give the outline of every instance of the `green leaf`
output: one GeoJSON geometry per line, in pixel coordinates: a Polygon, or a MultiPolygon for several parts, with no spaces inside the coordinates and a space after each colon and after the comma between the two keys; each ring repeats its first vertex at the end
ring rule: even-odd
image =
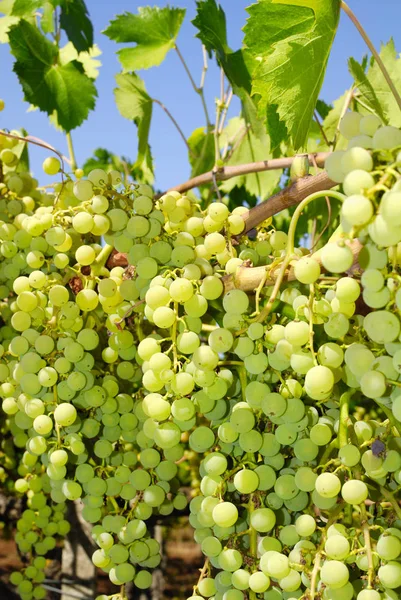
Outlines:
{"type": "MultiPolygon", "coordinates": [[[[29,144],[26,142],[19,141],[17,145],[13,147],[13,152],[19,157],[18,165],[16,169],[17,172],[29,172],[30,167],[29,154],[28,150],[29,144]]],[[[28,137],[28,132],[24,129],[19,132],[22,137],[28,137]]]]}
{"type": "Polygon", "coordinates": [[[42,4],[42,0],[15,0],[13,5],[11,14],[14,16],[21,17],[29,16],[41,8],[42,4]]]}
{"type": "Polygon", "coordinates": [[[228,207],[230,211],[239,206],[254,207],[257,203],[257,197],[253,195],[248,193],[244,186],[239,187],[235,186],[229,193],[228,207]]]}
{"type": "Polygon", "coordinates": [[[119,59],[124,69],[133,70],[145,69],[160,65],[169,51],[173,48],[185,15],[185,9],[167,7],[162,8],[156,7],[148,7],[138,8],[138,14],[126,13],[117,16],[104,32],[109,38],[119,43],[128,43],[133,42],[137,44],[134,48],[124,48],[118,52],[119,59]]]}
{"type": "MultiPolygon", "coordinates": [[[[268,136],[261,140],[255,136],[253,132],[248,129],[244,120],[239,118],[233,118],[228,124],[221,141],[223,145],[225,140],[232,140],[232,153],[230,159],[224,164],[232,166],[259,161],[267,160],[272,158],[270,151],[270,142],[268,136]]],[[[244,186],[248,193],[254,196],[258,196],[262,200],[270,196],[280,180],[282,172],[281,170],[276,170],[238,176],[228,180],[222,183],[221,188],[224,192],[229,192],[236,186],[240,187],[244,186]]]]}
{"type": "Polygon", "coordinates": [[[262,0],[248,9],[250,16],[245,27],[245,44],[254,57],[260,62],[253,74],[252,93],[258,95],[259,114],[264,117],[268,104],[275,104],[280,118],[286,125],[296,151],[305,144],[327,64],[328,59],[338,24],[340,8],[340,0],[262,0]]]}
{"type": "Polygon", "coordinates": [[[43,7],[43,11],[40,23],[42,29],[44,33],[54,33],[55,29],[54,16],[54,8],[51,2],[44,2],[43,7]]]}
{"type": "Polygon", "coordinates": [[[251,91],[251,77],[250,73],[255,67],[256,63],[252,55],[248,53],[246,49],[241,49],[234,52],[230,49],[227,41],[226,20],[225,14],[221,7],[213,0],[197,0],[197,14],[192,23],[200,31],[196,35],[202,42],[210,54],[214,50],[218,62],[231,84],[234,92],[241,100],[243,112],[246,119],[251,125],[254,133],[261,138],[265,135],[265,127],[258,117],[256,107],[250,95],[251,91]]]}
{"type": "MultiPolygon", "coordinates": [[[[18,157],[18,161],[16,166],[9,167],[3,163],[2,167],[3,173],[11,173],[15,171],[19,173],[24,172],[29,172],[29,164],[28,147],[28,143],[19,139],[13,147],[13,153],[18,157]]],[[[22,137],[26,137],[28,133],[24,128],[19,131],[13,132],[22,137]]]]}
{"type": "Polygon", "coordinates": [[[82,65],[75,60],[63,65],[58,63],[59,53],[58,48],[43,36],[36,27],[22,19],[18,24],[11,27],[9,34],[9,40],[12,53],[16,59],[14,69],[23,88],[25,100],[50,115],[56,110],[58,124],[67,132],[81,125],[95,105],[96,89],[93,82],[84,74],[82,65]]]}
{"type": "Polygon", "coordinates": [[[96,58],[102,54],[102,52],[96,44],[91,48],[89,52],[82,52],[78,53],[72,43],[73,42],[68,42],[65,46],[60,49],[59,60],[62,65],[70,62],[76,60],[81,63],[87,76],[92,79],[96,79],[99,74],[99,70],[98,70],[102,63],[96,58]]]}
{"type": "Polygon", "coordinates": [[[61,28],[66,32],[69,41],[71,41],[78,52],[89,51],[93,44],[93,27],[84,0],[62,0],[60,3],[61,8],[60,23],[61,28]]]}
{"type": "Polygon", "coordinates": [[[0,13],[7,15],[10,15],[12,11],[15,0],[0,0],[0,13]]]}
{"type": "Polygon", "coordinates": [[[386,122],[382,107],[374,89],[367,76],[361,64],[358,63],[355,59],[351,57],[348,62],[349,71],[354,79],[360,93],[366,104],[385,122],[386,122]]]}
{"type": "Polygon", "coordinates": [[[144,176],[143,172],[133,167],[132,162],[129,158],[122,156],[121,157],[111,152],[104,148],[97,148],[93,153],[93,155],[85,161],[82,167],[86,176],[92,169],[99,168],[108,172],[113,169],[118,171],[125,177],[129,174],[135,182],[139,182],[148,183],[149,181],[144,176]]]}
{"type": "MultiPolygon", "coordinates": [[[[339,121],[343,111],[348,92],[345,92],[342,96],[333,102],[333,107],[328,114],[324,120],[322,124],[323,128],[325,132],[326,136],[331,144],[334,140],[337,133],[339,121]]],[[[339,136],[337,141],[336,148],[337,150],[346,148],[348,142],[341,136],[339,136]]]]}
{"type": "MultiPolygon", "coordinates": [[[[367,78],[371,85],[382,108],[387,121],[392,125],[397,127],[401,127],[401,112],[395,99],[375,60],[367,73],[367,78]]],[[[393,38],[386,44],[381,47],[380,57],[385,65],[394,84],[399,93],[401,93],[401,61],[395,48],[393,38]]]]}
{"type": "Polygon", "coordinates": [[[316,103],[316,110],[319,115],[322,119],[325,119],[329,113],[332,108],[332,106],[328,104],[324,101],[320,99],[318,99],[316,103]]]}
{"type": "Polygon", "coordinates": [[[19,22],[19,18],[18,17],[10,16],[3,16],[5,17],[0,17],[0,43],[8,43],[9,39],[8,34],[11,27],[19,22]]]}
{"type": "Polygon", "coordinates": [[[115,98],[118,109],[121,115],[126,118],[133,121],[137,125],[138,131],[138,154],[135,166],[142,169],[147,174],[153,173],[152,159],[148,140],[152,115],[153,101],[151,97],[147,94],[144,82],[140,77],[133,73],[129,74],[116,74],[116,81],[118,86],[115,90],[115,98]]]}
{"type": "Polygon", "coordinates": [[[213,0],[199,0],[196,2],[197,8],[197,14],[191,23],[200,31],[196,35],[201,41],[211,56],[212,51],[216,51],[221,59],[224,54],[231,52],[227,42],[226,18],[223,9],[213,0]]]}
{"type": "Polygon", "coordinates": [[[189,158],[192,169],[191,172],[191,177],[204,173],[212,169],[214,165],[215,159],[214,136],[212,131],[206,133],[206,130],[203,126],[194,130],[188,139],[188,143],[193,153],[189,153],[189,158]]]}
{"type": "Polygon", "coordinates": [[[285,124],[281,121],[277,112],[277,105],[268,105],[266,113],[267,117],[266,122],[267,127],[267,131],[270,137],[272,157],[279,157],[281,153],[280,144],[288,139],[288,133],[285,124]]]}

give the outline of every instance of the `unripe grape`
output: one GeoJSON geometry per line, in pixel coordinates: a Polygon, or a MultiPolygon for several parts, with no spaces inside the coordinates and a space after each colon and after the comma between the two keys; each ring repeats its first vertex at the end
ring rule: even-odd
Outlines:
{"type": "Polygon", "coordinates": [[[365,483],[359,480],[349,480],[342,485],[341,493],[346,503],[353,504],[359,504],[363,502],[367,499],[368,495],[368,489],[365,483]]]}
{"type": "Polygon", "coordinates": [[[351,111],[348,111],[342,118],[339,125],[340,132],[345,138],[349,140],[360,133],[360,128],[362,119],[362,115],[359,113],[351,111]]]}
{"type": "Polygon", "coordinates": [[[50,176],[55,175],[61,170],[61,164],[59,159],[55,157],[47,157],[43,163],[42,167],[45,173],[50,176]]]}

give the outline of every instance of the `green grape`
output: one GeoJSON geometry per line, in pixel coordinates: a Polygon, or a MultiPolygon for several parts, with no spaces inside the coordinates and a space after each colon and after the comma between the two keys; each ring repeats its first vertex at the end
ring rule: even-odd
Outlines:
{"type": "Polygon", "coordinates": [[[327,173],[329,178],[333,181],[337,183],[342,183],[344,180],[346,174],[344,172],[342,168],[342,159],[345,153],[344,151],[335,151],[326,158],[325,165],[325,169],[327,173]]]}
{"type": "Polygon", "coordinates": [[[218,526],[223,527],[230,527],[235,524],[238,518],[238,511],[235,505],[230,502],[221,502],[214,507],[212,512],[212,516],[214,521],[218,526]]]}
{"type": "Polygon", "coordinates": [[[359,480],[353,480],[351,479],[343,484],[341,491],[343,498],[347,503],[352,504],[359,504],[363,502],[367,499],[368,495],[368,489],[365,483],[359,480]]]}
{"type": "Polygon", "coordinates": [[[344,560],[348,556],[350,552],[350,545],[347,539],[340,535],[336,535],[328,538],[325,543],[325,551],[328,557],[332,559],[340,560],[344,560]]]}
{"type": "Polygon", "coordinates": [[[224,473],[227,469],[227,461],[226,457],[222,454],[218,452],[212,452],[206,456],[202,463],[207,473],[211,475],[220,475],[224,473]]]}
{"type": "Polygon", "coordinates": [[[248,469],[242,469],[235,474],[234,479],[234,486],[239,492],[243,494],[247,494],[251,493],[257,489],[259,484],[259,478],[256,472],[248,469]]]}
{"type": "Polygon", "coordinates": [[[338,456],[341,461],[345,466],[350,467],[356,466],[360,462],[361,456],[359,450],[357,447],[351,444],[349,444],[342,447],[339,451],[338,456]]]}
{"type": "Polygon", "coordinates": [[[52,156],[45,159],[42,165],[44,172],[48,175],[52,176],[57,174],[61,169],[61,164],[58,158],[52,156]]]}
{"type": "Polygon", "coordinates": [[[334,383],[334,377],[331,370],[327,367],[323,366],[316,366],[309,370],[305,378],[305,390],[310,397],[316,400],[321,400],[327,397],[331,393],[334,383]]]}
{"type": "Polygon", "coordinates": [[[332,430],[327,424],[323,423],[318,423],[312,427],[310,431],[310,440],[319,446],[326,446],[330,441],[332,437],[332,430]]]}
{"type": "Polygon", "coordinates": [[[56,423],[64,427],[71,425],[75,421],[77,416],[77,412],[74,406],[70,404],[66,403],[62,403],[57,406],[54,412],[54,418],[56,423]]]}
{"type": "Polygon", "coordinates": [[[389,588],[391,590],[397,588],[401,585],[401,566],[399,562],[393,561],[389,561],[386,565],[382,566],[378,569],[378,577],[380,582],[385,588],[389,588]]]}
{"type": "Polygon", "coordinates": [[[375,342],[381,344],[392,342],[398,337],[400,330],[400,323],[398,318],[393,314],[388,311],[383,310],[369,313],[364,319],[363,326],[370,339],[375,342]]]}
{"type": "Polygon", "coordinates": [[[363,118],[361,114],[353,111],[348,111],[343,116],[340,121],[339,128],[340,132],[346,139],[350,140],[355,136],[359,134],[362,120],[363,118]]]}
{"type": "Polygon", "coordinates": [[[215,352],[220,353],[227,352],[232,347],[233,341],[233,337],[232,333],[228,330],[223,328],[219,328],[211,332],[208,339],[208,344],[215,352]]]}
{"type": "Polygon", "coordinates": [[[297,280],[302,283],[306,284],[310,284],[315,282],[319,278],[320,274],[320,266],[318,262],[312,258],[307,257],[303,257],[297,261],[294,266],[294,273],[297,280]]]}
{"type": "Polygon", "coordinates": [[[345,177],[343,184],[344,193],[348,196],[351,196],[355,194],[361,194],[362,191],[370,189],[374,184],[374,179],[371,174],[365,171],[366,170],[357,169],[348,173],[345,177]]]}
{"type": "Polygon", "coordinates": [[[383,126],[378,128],[375,132],[373,136],[373,149],[389,149],[401,145],[401,132],[398,128],[391,126],[383,126]]]}
{"type": "Polygon", "coordinates": [[[239,313],[241,314],[246,312],[248,308],[249,304],[249,300],[247,294],[241,290],[235,289],[226,293],[223,298],[223,306],[224,310],[228,313],[239,313]]]}
{"type": "Polygon", "coordinates": [[[264,491],[272,489],[276,480],[276,475],[274,469],[269,465],[259,465],[255,470],[255,472],[259,478],[258,489],[264,491]]]}
{"type": "Polygon", "coordinates": [[[401,541],[399,538],[392,535],[386,535],[386,531],[379,539],[377,543],[376,550],[380,558],[387,561],[391,561],[397,559],[401,552],[401,541]]]}
{"type": "Polygon", "coordinates": [[[226,571],[233,572],[239,569],[242,565],[242,556],[238,550],[226,548],[222,551],[218,557],[218,561],[220,568],[226,571]]]}
{"type": "Polygon", "coordinates": [[[315,488],[319,495],[325,498],[332,498],[336,496],[340,492],[341,488],[341,482],[337,476],[331,473],[321,473],[317,478],[315,482],[315,488]]]}
{"type": "Polygon", "coordinates": [[[353,257],[351,249],[342,243],[338,242],[339,243],[329,243],[322,248],[321,256],[322,264],[327,271],[334,273],[341,273],[350,269],[353,262],[353,257]]]}
{"type": "Polygon", "coordinates": [[[295,527],[298,534],[303,537],[309,537],[313,534],[316,529],[316,522],[315,518],[307,514],[303,514],[305,515],[300,515],[297,519],[295,523],[295,527]]]}
{"type": "Polygon", "coordinates": [[[325,584],[330,586],[331,588],[336,589],[343,587],[348,581],[349,577],[349,573],[348,569],[346,565],[336,560],[326,560],[323,565],[321,569],[320,575],[321,579],[325,584]]]}

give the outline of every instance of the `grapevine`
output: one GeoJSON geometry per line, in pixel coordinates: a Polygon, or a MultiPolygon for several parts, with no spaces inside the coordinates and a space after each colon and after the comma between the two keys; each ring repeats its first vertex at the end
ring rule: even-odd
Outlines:
{"type": "MultiPolygon", "coordinates": [[[[119,74],[120,95],[127,82],[140,94],[142,112],[134,115],[122,103],[137,126],[140,140],[136,164],[108,155],[106,163],[77,168],[68,114],[58,103],[54,110],[37,100],[67,134],[68,158],[38,138],[16,131],[0,130],[0,484],[2,491],[19,499],[22,506],[13,535],[24,565],[8,578],[21,600],[41,600],[47,596],[46,573],[48,555],[70,534],[67,506],[74,502],[91,531],[93,565],[105,573],[116,592],[98,595],[95,600],[128,600],[130,585],[139,592],[152,587],[152,572],[162,564],[163,549],[154,534],[154,525],[185,515],[205,561],[188,600],[398,600],[401,590],[401,133],[399,115],[393,125],[384,107],[354,65],[356,85],[341,104],[336,125],[326,134],[333,119],[311,116],[320,132],[319,144],[310,139],[307,127],[301,144],[288,117],[288,135],[278,146],[289,155],[231,165],[240,136],[257,136],[251,96],[240,93],[229,66],[232,51],[213,47],[204,30],[205,9],[219,8],[212,0],[198,1],[196,24],[204,45],[202,81],[198,88],[175,41],[173,16],[181,9],[140,9],[138,19],[169,18],[170,49],[175,50],[204,109],[207,128],[202,134],[212,149],[204,171],[162,193],[151,185],[148,147],[141,158],[146,101],[162,107],[184,139],[192,161],[201,148],[184,134],[170,110],[148,94],[135,72],[119,74]],[[204,95],[207,55],[214,51],[222,71],[221,97],[216,102],[216,124],[212,127],[204,95]],[[42,186],[29,172],[26,147],[30,144],[48,152],[41,167],[52,183],[42,186]],[[268,194],[252,194],[254,179],[237,180],[277,170],[277,177],[268,194]],[[244,110],[233,138],[226,119],[233,93],[240,96],[244,110]],[[234,177],[247,202],[235,201],[234,177]]],[[[9,41],[20,68],[16,35],[43,35],[40,29],[24,18],[10,27],[9,41]]],[[[335,30],[341,5],[372,48],[370,41],[345,2],[332,2],[324,19],[335,30]]],[[[60,55],[60,31],[56,31],[48,53],[61,78],[65,73],[60,55]]],[[[80,50],[68,73],[84,86],[86,59],[80,50]]],[[[371,52],[397,105],[400,97],[381,56],[371,52]]],[[[130,42],[118,32],[121,15],[106,32],[112,40],[130,42]]],[[[255,67],[254,82],[260,108],[266,93],[255,67]]],[[[257,57],[268,75],[273,53],[257,57]]],[[[27,71],[16,68],[28,100],[27,71]]],[[[260,2],[249,9],[251,30],[253,13],[266,3],[260,2]]],[[[71,37],[70,26],[50,9],[71,37]]],[[[35,6],[42,29],[45,15],[35,6]]],[[[255,38],[246,30],[250,50],[255,38]]]]}

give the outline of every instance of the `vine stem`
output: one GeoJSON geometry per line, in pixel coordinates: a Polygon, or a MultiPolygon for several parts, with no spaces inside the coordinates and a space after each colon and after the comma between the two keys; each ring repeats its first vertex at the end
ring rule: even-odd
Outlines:
{"type": "Polygon", "coordinates": [[[70,162],[68,159],[52,146],[48,144],[39,138],[32,136],[26,136],[26,137],[8,133],[0,130],[0,135],[2,135],[9,138],[14,139],[35,145],[51,151],[55,153],[59,158],[62,164],[62,171],[64,171],[64,162],[70,162]]]}
{"type": "Polygon", "coordinates": [[[400,518],[401,520],[401,508],[391,492],[382,486],[380,486],[380,493],[389,501],[393,508],[399,520],[400,518]]]}
{"type": "Polygon", "coordinates": [[[368,47],[376,61],[400,109],[401,109],[401,98],[385,66],[380,56],[366,32],[359,21],[356,16],[347,4],[342,0],[341,3],[341,7],[353,23],[368,47]]]}
{"type": "Polygon", "coordinates": [[[152,101],[158,105],[159,105],[169,118],[174,125],[180,136],[184,142],[189,152],[193,157],[195,154],[193,150],[190,146],[187,140],[185,135],[182,130],[177,121],[167,107],[159,100],[155,98],[152,98],[152,101]]]}
{"type": "MultiPolygon", "coordinates": [[[[253,267],[239,266],[234,274],[230,275],[224,275],[222,281],[226,292],[236,288],[245,291],[254,292],[263,279],[263,286],[274,286],[277,277],[275,273],[270,273],[266,279],[266,266],[253,267]]],[[[353,240],[350,247],[354,257],[355,262],[362,246],[358,240],[353,240]]],[[[285,274],[284,281],[293,281],[296,279],[293,267],[290,267],[285,274]]],[[[320,254],[316,252],[310,255],[315,260],[320,263],[321,261],[320,254]]],[[[330,279],[322,274],[322,280],[336,282],[338,278],[330,279]]]]}
{"type": "Polygon", "coordinates": [[[400,436],[401,430],[401,423],[395,418],[391,409],[383,404],[377,401],[377,399],[374,399],[374,400],[379,408],[383,411],[389,421],[391,425],[391,426],[395,428],[397,432],[397,436],[400,436]]]}
{"type": "Polygon", "coordinates": [[[308,307],[309,315],[308,313],[309,335],[309,343],[310,349],[313,359],[314,365],[317,366],[318,364],[314,347],[314,339],[313,316],[313,308],[315,296],[315,288],[314,284],[310,284],[309,288],[310,294],[308,303],[308,307]]]}
{"type": "Polygon", "coordinates": [[[296,229],[300,215],[307,205],[317,199],[329,195],[343,203],[345,198],[344,195],[338,192],[325,190],[313,193],[306,197],[297,207],[292,217],[288,232],[288,240],[286,254],[275,282],[273,290],[268,302],[256,319],[257,322],[263,322],[270,313],[279,291],[288,267],[293,257],[294,252],[295,236],[296,229]]]}
{"type": "Polygon", "coordinates": [[[199,579],[198,579],[197,583],[194,587],[194,593],[199,584],[204,578],[208,571],[209,567],[209,558],[206,558],[206,559],[202,568],[200,571],[199,579]]]}
{"type": "MultiPolygon", "coordinates": [[[[255,162],[234,166],[227,166],[222,168],[216,173],[209,171],[188,180],[176,186],[171,187],[166,191],[177,191],[182,193],[205,184],[212,183],[214,177],[219,181],[224,181],[233,177],[254,173],[262,172],[270,170],[282,170],[290,167],[295,157],[285,157],[283,158],[273,159],[255,162]]],[[[323,152],[314,154],[316,162],[319,167],[323,167],[326,159],[332,152],[323,152]]],[[[325,182],[324,188],[333,187],[339,184],[330,180],[326,173],[322,173],[317,176],[322,178],[325,182]]],[[[312,161],[312,153],[309,158],[312,161]]],[[[303,180],[301,178],[297,183],[303,180]]]]}
{"type": "Polygon", "coordinates": [[[310,598],[312,600],[316,599],[315,598],[316,586],[317,581],[317,577],[320,569],[321,559],[322,556],[320,550],[315,556],[314,561],[314,565],[311,576],[310,598]]]}
{"type": "Polygon", "coordinates": [[[96,285],[96,279],[100,274],[112,252],[114,248],[111,244],[106,244],[99,253],[94,262],[91,266],[91,271],[92,279],[88,283],[88,289],[94,289],[96,285]]]}
{"type": "Polygon", "coordinates": [[[192,86],[195,92],[200,96],[203,108],[205,115],[207,127],[208,130],[211,124],[204,94],[204,84],[206,73],[208,68],[207,61],[207,55],[206,50],[203,46],[203,67],[201,81],[201,85],[198,87],[195,82],[190,71],[186,62],[182,54],[177,45],[175,45],[175,49],[180,60],[190,80],[192,86]]]}
{"type": "Polygon", "coordinates": [[[70,132],[68,132],[67,134],[66,132],[66,137],[70,161],[71,170],[74,171],[76,170],[77,166],[75,154],[73,144],[72,137],[70,132]]]}
{"type": "MultiPolygon", "coordinates": [[[[257,557],[257,530],[250,525],[249,536],[249,553],[252,559],[256,561],[257,557]]],[[[252,494],[251,494],[248,506],[249,521],[251,520],[251,516],[255,508],[255,502],[252,494]]],[[[250,590],[249,593],[249,600],[256,600],[256,593],[250,590]]]]}
{"type": "Polygon", "coordinates": [[[349,411],[349,401],[355,390],[349,390],[341,395],[340,400],[340,415],[338,435],[338,447],[341,448],[348,444],[348,433],[349,411]]]}
{"type": "Polygon", "coordinates": [[[214,140],[215,160],[215,164],[214,171],[215,175],[217,174],[219,167],[220,154],[219,137],[219,126],[220,118],[222,107],[221,101],[219,99],[216,104],[216,123],[214,129],[214,140]]]}
{"type": "MultiPolygon", "coordinates": [[[[322,538],[314,558],[314,564],[311,576],[311,582],[309,598],[311,600],[315,600],[316,593],[317,579],[320,568],[322,555],[322,551],[324,547],[327,535],[327,531],[332,524],[336,521],[337,517],[343,508],[343,502],[337,505],[337,506],[327,522],[322,533],[322,538]]],[[[307,593],[305,593],[300,600],[308,598],[307,593]]]]}
{"type": "Polygon", "coordinates": [[[360,504],[361,520],[361,526],[364,538],[365,545],[367,558],[368,562],[368,589],[371,589],[372,587],[374,576],[374,567],[370,534],[367,512],[364,503],[360,504]]]}

